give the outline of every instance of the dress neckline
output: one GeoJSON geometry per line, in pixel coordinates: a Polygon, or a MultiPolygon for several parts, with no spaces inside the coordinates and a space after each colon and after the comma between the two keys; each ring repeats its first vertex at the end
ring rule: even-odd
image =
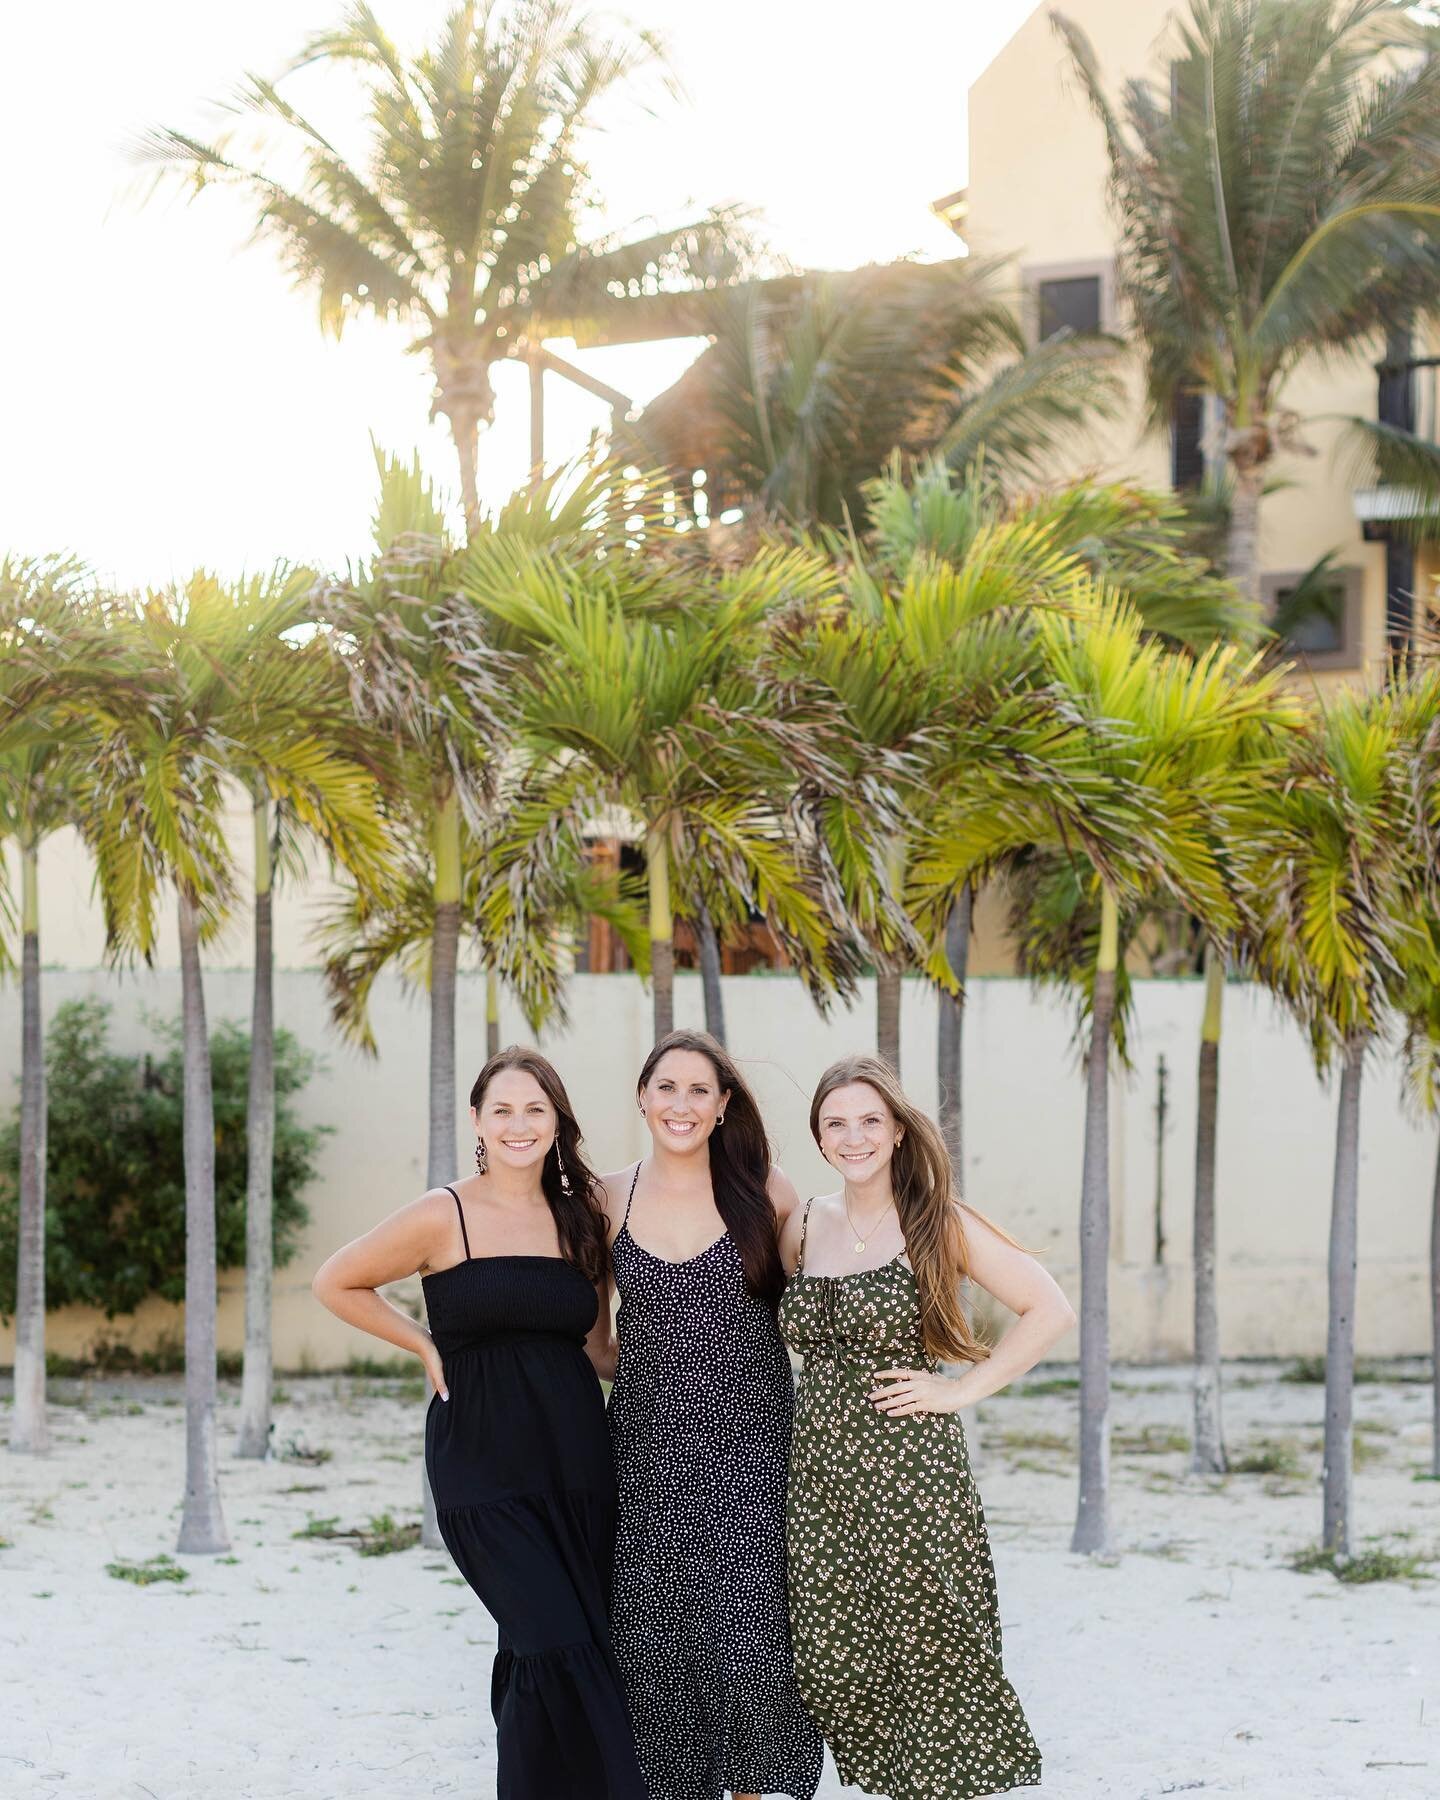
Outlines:
{"type": "Polygon", "coordinates": [[[692,1256],[681,1259],[673,1259],[658,1255],[639,1242],[630,1231],[627,1219],[616,1239],[617,1244],[621,1236],[627,1237],[634,1248],[649,1260],[671,1268],[682,1268],[699,1261],[713,1252],[731,1237],[728,1228],[718,1237],[692,1256]]]}
{"type": "Polygon", "coordinates": [[[901,1251],[881,1264],[868,1268],[833,1274],[808,1273],[802,1267],[794,1278],[801,1281],[821,1281],[838,1282],[849,1281],[885,1272],[897,1265],[913,1278],[914,1270],[902,1260],[905,1252],[901,1251]]]}
{"type": "Polygon", "coordinates": [[[549,1262],[576,1269],[576,1274],[583,1274],[567,1257],[542,1253],[499,1253],[465,1258],[441,1269],[426,1271],[421,1278],[424,1282],[475,1264],[509,1262],[549,1262]]]}

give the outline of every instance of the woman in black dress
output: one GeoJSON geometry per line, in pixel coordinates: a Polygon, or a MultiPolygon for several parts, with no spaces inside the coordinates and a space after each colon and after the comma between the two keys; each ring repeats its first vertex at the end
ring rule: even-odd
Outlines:
{"type": "Polygon", "coordinates": [[[435,1390],[426,1421],[426,1460],[441,1532],[458,1567],[498,1623],[498,1643],[491,1686],[498,1745],[497,1800],[646,1800],[608,1625],[616,1490],[597,1368],[612,1361],[603,1188],[582,1160],[580,1133],[559,1075],[538,1052],[511,1047],[487,1062],[471,1092],[478,1174],[426,1194],[332,1256],[314,1277],[314,1292],[337,1316],[422,1358],[435,1390]],[[420,1271],[432,1330],[428,1332],[376,1290],[420,1271]]]}
{"type": "Polygon", "coordinates": [[[609,1408],[619,1490],[613,1630],[650,1800],[715,1800],[777,1794],[812,1800],[822,1771],[823,1743],[796,1689],[786,1598],[785,1495],[795,1386],[775,1318],[783,1281],[777,1229],[796,1203],[795,1190],[772,1162],[755,1099],[720,1044],[704,1033],[674,1032],[655,1046],[641,1073],[637,1093],[654,1145],[642,1161],[605,1179],[611,1220],[618,1221],[611,1258],[618,1293],[618,1364],[609,1408]]]}

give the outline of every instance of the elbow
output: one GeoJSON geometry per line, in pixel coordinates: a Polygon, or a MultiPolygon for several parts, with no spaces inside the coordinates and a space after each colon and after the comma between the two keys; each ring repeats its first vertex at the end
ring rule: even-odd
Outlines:
{"type": "Polygon", "coordinates": [[[1053,1334],[1053,1341],[1057,1341],[1073,1330],[1078,1323],[1078,1316],[1073,1306],[1063,1295],[1058,1296],[1053,1334]]]}
{"type": "Polygon", "coordinates": [[[328,1262],[316,1271],[310,1283],[313,1297],[329,1310],[334,1311],[333,1299],[334,1285],[328,1262]]]}

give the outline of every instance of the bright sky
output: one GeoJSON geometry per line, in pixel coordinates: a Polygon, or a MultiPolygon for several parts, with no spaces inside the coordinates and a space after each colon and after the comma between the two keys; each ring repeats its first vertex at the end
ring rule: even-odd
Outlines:
{"type": "MultiPolygon", "coordinates": [[[[406,328],[363,324],[337,345],[319,335],[314,299],[293,290],[268,247],[251,246],[241,203],[215,189],[191,203],[170,190],[142,205],[126,143],[147,124],[170,123],[207,135],[217,126],[214,107],[245,69],[273,73],[310,30],[338,19],[343,0],[248,0],[244,7],[196,6],[193,0],[82,1],[79,9],[19,8],[6,21],[11,80],[0,118],[10,276],[0,287],[0,553],[69,549],[117,585],[160,584],[202,564],[228,574],[286,557],[332,567],[366,550],[374,477],[368,438],[421,457],[448,489],[457,486],[452,445],[427,419],[431,384],[424,359],[405,355],[406,328]]],[[[958,249],[928,205],[966,180],[965,89],[1032,8],[1031,0],[994,0],[982,9],[934,0],[833,0],[823,11],[801,0],[730,0],[720,8],[677,0],[634,0],[627,16],[664,34],[684,97],[615,111],[588,151],[614,226],[736,200],[756,209],[775,249],[802,265],[845,267],[911,252],[937,259],[958,249]]],[[[523,480],[529,450],[524,370],[500,369],[496,423],[482,444],[482,495],[498,500],[523,480]]],[[[641,403],[673,381],[699,346],[674,343],[590,351],[578,360],[641,403]]],[[[608,417],[601,404],[552,379],[547,382],[547,459],[562,460],[608,417]]],[[[339,135],[357,112],[347,80],[328,72],[298,77],[293,97],[339,135]]],[[[412,48],[446,9],[441,0],[379,0],[379,16],[412,48]]]]}

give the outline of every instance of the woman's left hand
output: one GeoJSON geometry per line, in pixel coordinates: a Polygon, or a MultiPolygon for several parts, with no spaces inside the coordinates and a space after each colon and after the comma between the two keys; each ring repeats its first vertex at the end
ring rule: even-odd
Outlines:
{"type": "Polygon", "coordinates": [[[961,1403],[958,1379],[927,1371],[908,1369],[887,1369],[876,1372],[875,1382],[890,1384],[873,1388],[869,1396],[878,1410],[891,1416],[931,1413],[941,1414],[959,1411],[961,1403]]]}

